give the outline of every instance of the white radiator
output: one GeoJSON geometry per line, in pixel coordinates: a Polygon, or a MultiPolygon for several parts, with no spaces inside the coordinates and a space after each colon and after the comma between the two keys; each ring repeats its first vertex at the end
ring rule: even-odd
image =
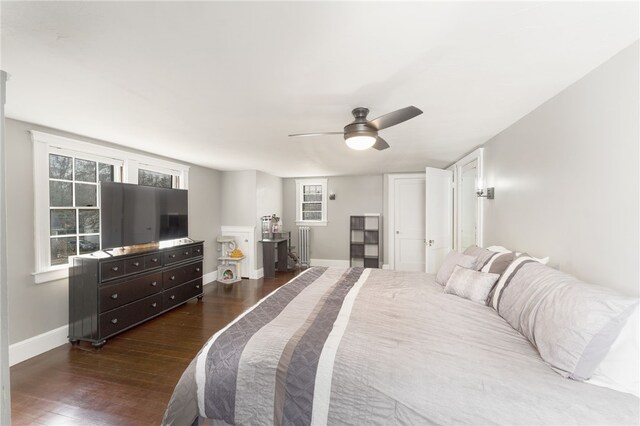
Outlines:
{"type": "Polygon", "coordinates": [[[299,259],[300,265],[306,267],[310,266],[310,227],[299,227],[299,236],[298,240],[299,250],[299,259]]]}

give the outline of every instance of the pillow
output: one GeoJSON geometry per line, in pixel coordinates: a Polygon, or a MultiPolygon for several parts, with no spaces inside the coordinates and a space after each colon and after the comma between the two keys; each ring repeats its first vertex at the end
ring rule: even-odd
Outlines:
{"type": "MultiPolygon", "coordinates": [[[[500,246],[490,246],[486,249],[494,252],[505,253],[513,253],[512,251],[504,247],[500,246]]],[[[549,257],[547,256],[543,258],[539,258],[531,257],[538,262],[546,265],[549,261],[549,257]]],[[[519,256],[523,254],[522,252],[515,252],[515,257],[519,256]]]]}
{"type": "Polygon", "coordinates": [[[502,275],[506,269],[512,262],[515,258],[515,254],[511,252],[502,253],[498,252],[493,254],[493,255],[485,265],[481,269],[482,272],[493,273],[500,275],[502,275]]]}
{"type": "Polygon", "coordinates": [[[486,249],[474,245],[465,249],[464,254],[466,255],[478,257],[473,269],[479,271],[496,253],[486,249]]]}
{"type": "Polygon", "coordinates": [[[444,289],[445,293],[456,295],[475,302],[484,303],[490,290],[499,277],[499,274],[486,273],[464,268],[456,265],[444,289]]]}
{"type": "Polygon", "coordinates": [[[622,392],[626,392],[640,398],[640,311],[637,307],[627,320],[625,325],[603,360],[598,366],[591,377],[587,382],[596,385],[610,388],[622,392]]]}
{"type": "MultiPolygon", "coordinates": [[[[507,265],[496,284],[489,294],[487,300],[487,304],[497,310],[498,308],[498,304],[502,291],[509,283],[512,277],[519,269],[524,262],[536,262],[536,259],[526,254],[522,254],[516,257],[512,262],[507,265]]],[[[500,253],[503,254],[509,254],[514,255],[513,251],[506,253],[500,253]]]]}
{"type": "Polygon", "coordinates": [[[465,255],[452,250],[446,256],[436,275],[436,282],[444,286],[447,282],[453,271],[456,265],[471,269],[473,268],[477,260],[478,259],[474,256],[465,255]]]}
{"type": "Polygon", "coordinates": [[[497,311],[513,328],[520,332],[537,348],[540,355],[554,370],[563,376],[577,380],[588,380],[608,352],[629,317],[638,304],[638,300],[624,296],[604,287],[587,284],[567,274],[541,264],[522,255],[514,261],[500,279],[497,288],[502,282],[502,287],[497,298],[497,311]]]}

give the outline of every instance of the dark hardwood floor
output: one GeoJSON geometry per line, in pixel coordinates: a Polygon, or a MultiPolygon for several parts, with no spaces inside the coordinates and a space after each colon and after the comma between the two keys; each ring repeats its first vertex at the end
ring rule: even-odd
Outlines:
{"type": "Polygon", "coordinates": [[[87,342],[74,346],[67,344],[21,363],[11,368],[12,423],[16,425],[66,424],[97,425],[111,424],[118,425],[160,424],[167,403],[180,376],[189,363],[209,337],[263,297],[292,278],[295,273],[280,273],[273,279],[245,280],[232,284],[213,283],[205,286],[203,301],[193,301],[110,339],[102,349],[96,350],[87,342]]]}

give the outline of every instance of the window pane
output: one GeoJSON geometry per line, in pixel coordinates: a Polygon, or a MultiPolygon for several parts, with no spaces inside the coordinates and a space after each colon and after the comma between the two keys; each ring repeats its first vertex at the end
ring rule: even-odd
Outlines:
{"type": "Polygon", "coordinates": [[[76,222],[75,209],[52,209],[50,212],[50,235],[54,236],[57,235],[76,234],[76,222]]]}
{"type": "Polygon", "coordinates": [[[76,206],[97,206],[97,185],[83,184],[75,184],[76,196],[76,206]]]}
{"type": "Polygon", "coordinates": [[[49,178],[59,179],[72,180],[72,158],[58,155],[50,154],[49,157],[49,178]]]}
{"type": "Polygon", "coordinates": [[[81,236],[79,240],[79,250],[80,254],[90,253],[98,250],[100,242],[98,235],[92,235],[90,236],[81,236]]]}
{"type": "Polygon", "coordinates": [[[99,181],[102,182],[113,182],[114,180],[114,166],[112,165],[107,164],[99,163],[99,167],[98,171],[99,175],[99,181]]]}
{"type": "Polygon", "coordinates": [[[303,217],[303,220],[321,220],[322,218],[322,213],[320,212],[304,212],[302,213],[303,217]]]}
{"type": "Polygon", "coordinates": [[[91,233],[100,233],[99,210],[95,209],[81,209],[79,211],[78,222],[78,233],[82,234],[91,233]]]}
{"type": "Polygon", "coordinates": [[[76,241],[77,237],[64,237],[62,238],[51,238],[51,265],[60,265],[68,263],[68,257],[76,254],[76,241]]]}
{"type": "Polygon", "coordinates": [[[96,162],[92,161],[80,159],[75,159],[75,181],[96,182],[96,162]]]}
{"type": "Polygon", "coordinates": [[[139,169],[138,174],[138,184],[142,185],[158,187],[167,188],[172,188],[172,175],[141,169],[139,169]]]}
{"type": "Polygon", "coordinates": [[[302,206],[302,210],[304,211],[308,211],[321,212],[322,208],[322,204],[320,203],[304,203],[302,206]]]}
{"type": "Polygon", "coordinates": [[[308,202],[309,201],[322,201],[322,194],[304,194],[304,201],[308,202]]]}
{"type": "Polygon", "coordinates": [[[72,206],[73,202],[72,183],[69,182],[51,181],[49,182],[50,200],[50,206],[55,207],[72,206]]]}

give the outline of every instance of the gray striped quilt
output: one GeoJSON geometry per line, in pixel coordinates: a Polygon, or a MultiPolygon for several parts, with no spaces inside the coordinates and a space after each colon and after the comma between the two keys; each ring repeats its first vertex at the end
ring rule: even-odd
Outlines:
{"type": "Polygon", "coordinates": [[[212,419],[212,424],[268,425],[381,424],[639,424],[638,398],[631,395],[561,377],[547,366],[527,340],[487,306],[444,293],[431,274],[356,268],[345,269],[316,267],[308,270],[272,293],[210,339],[185,372],[177,385],[165,415],[164,424],[187,425],[197,420],[212,419]]]}

